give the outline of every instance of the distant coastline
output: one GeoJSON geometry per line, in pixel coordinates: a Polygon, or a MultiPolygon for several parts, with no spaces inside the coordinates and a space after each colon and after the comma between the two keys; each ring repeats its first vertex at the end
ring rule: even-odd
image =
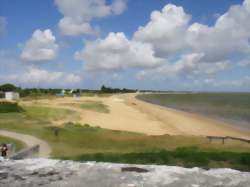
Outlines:
{"type": "Polygon", "coordinates": [[[200,114],[209,117],[226,122],[241,128],[246,129],[250,131],[250,93],[180,93],[152,93],[148,94],[140,94],[136,96],[137,99],[153,104],[182,111],[200,114]]]}

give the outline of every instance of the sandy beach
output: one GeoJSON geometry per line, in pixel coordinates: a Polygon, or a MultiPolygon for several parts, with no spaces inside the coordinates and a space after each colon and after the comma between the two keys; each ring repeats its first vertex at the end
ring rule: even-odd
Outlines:
{"type": "MultiPolygon", "coordinates": [[[[79,122],[83,124],[87,123],[93,126],[98,126],[104,128],[116,130],[128,131],[142,133],[150,135],[164,135],[162,134],[177,135],[214,136],[231,136],[250,139],[250,132],[236,127],[231,124],[226,123],[200,115],[176,110],[159,106],[141,101],[135,98],[136,94],[123,94],[121,95],[114,95],[110,97],[90,97],[72,98],[68,97],[49,100],[40,100],[36,101],[35,105],[40,105],[53,107],[70,109],[75,111],[80,114],[80,119],[73,122],[79,122]],[[68,105],[72,103],[80,103],[86,101],[100,101],[104,104],[107,105],[110,111],[109,113],[101,113],[84,109],[68,105]]],[[[22,101],[21,104],[26,105],[33,105],[35,101],[22,101]]],[[[69,121],[65,120],[63,121],[57,121],[54,123],[58,125],[69,121]]]]}

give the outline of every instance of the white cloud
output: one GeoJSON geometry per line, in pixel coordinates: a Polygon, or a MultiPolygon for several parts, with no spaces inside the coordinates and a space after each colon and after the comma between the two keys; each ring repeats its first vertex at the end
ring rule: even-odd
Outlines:
{"type": "Polygon", "coordinates": [[[239,65],[243,67],[250,67],[250,58],[249,57],[239,62],[239,65]]]}
{"type": "Polygon", "coordinates": [[[134,36],[134,40],[152,44],[157,54],[157,55],[164,56],[171,54],[186,47],[187,45],[185,36],[187,27],[190,20],[191,16],[185,13],[183,8],[171,4],[167,4],[162,10],[162,12],[158,11],[153,11],[151,15],[151,19],[147,25],[143,27],[139,27],[138,31],[135,32],[134,36]]]}
{"type": "Polygon", "coordinates": [[[85,34],[95,34],[96,32],[91,26],[88,22],[83,22],[75,20],[70,17],[65,17],[61,19],[59,23],[59,27],[62,32],[64,35],[68,35],[75,36],[85,34]]]}
{"type": "Polygon", "coordinates": [[[81,81],[81,77],[77,75],[70,73],[62,72],[58,72],[48,71],[43,69],[39,69],[34,67],[29,67],[23,71],[22,71],[18,73],[14,73],[3,76],[1,76],[1,79],[5,80],[7,82],[12,82],[21,84],[22,83],[38,86],[38,84],[53,85],[67,85],[79,83],[81,81]]]}
{"type": "Polygon", "coordinates": [[[198,23],[194,23],[190,25],[190,15],[186,14],[182,7],[178,7],[171,4],[166,5],[161,12],[157,11],[152,12],[150,21],[145,26],[141,27],[135,32],[134,37],[135,40],[152,44],[157,55],[170,57],[168,56],[184,52],[198,53],[203,53],[205,61],[223,61],[231,55],[240,53],[243,54],[250,54],[250,47],[249,43],[250,33],[250,25],[248,24],[250,16],[250,0],[245,0],[243,5],[236,5],[231,7],[228,12],[218,17],[215,25],[210,27],[206,25],[198,23]]]}
{"type": "Polygon", "coordinates": [[[136,69],[137,72],[136,77],[140,80],[160,80],[162,81],[170,79],[194,79],[201,76],[205,79],[210,79],[217,74],[226,70],[230,67],[233,62],[231,57],[237,55],[247,57],[250,53],[250,46],[249,42],[250,36],[250,25],[246,24],[250,18],[250,0],[245,0],[243,4],[232,6],[226,13],[219,16],[213,26],[191,22],[191,15],[187,14],[183,8],[170,4],[166,5],[161,11],[153,11],[149,22],[144,26],[139,27],[130,40],[122,33],[109,33],[106,38],[88,42],[82,50],[75,53],[75,58],[83,61],[85,70],[111,73],[129,69],[136,69]]]}
{"type": "Polygon", "coordinates": [[[223,71],[229,67],[229,63],[226,61],[218,62],[214,63],[206,62],[201,61],[204,55],[205,54],[199,53],[191,53],[193,54],[188,54],[181,56],[181,58],[175,62],[173,63],[167,63],[154,69],[143,70],[139,72],[138,72],[137,76],[136,76],[138,80],[157,80],[159,81],[171,79],[186,78],[192,78],[196,76],[205,75],[212,75],[221,71],[223,71]]]}
{"type": "Polygon", "coordinates": [[[124,12],[126,8],[126,1],[128,0],[115,0],[111,5],[111,9],[114,13],[115,14],[119,15],[120,14],[124,12]]]}
{"type": "Polygon", "coordinates": [[[124,70],[128,68],[140,67],[147,68],[151,68],[159,65],[163,63],[163,59],[154,56],[154,52],[151,45],[139,42],[133,41],[128,40],[124,34],[125,33],[110,33],[105,39],[101,40],[100,39],[92,42],[88,42],[83,50],[75,53],[75,57],[76,59],[84,61],[86,70],[91,71],[119,71],[124,70]]]}
{"type": "Polygon", "coordinates": [[[213,88],[232,88],[230,89],[234,88],[241,87],[249,88],[250,84],[250,76],[245,76],[240,78],[232,80],[223,80],[209,79],[199,80],[195,80],[194,84],[197,86],[203,86],[213,88]]]}
{"type": "MultiPolygon", "coordinates": [[[[211,61],[216,61],[225,60],[225,58],[230,58],[230,56],[237,54],[250,54],[250,47],[249,43],[250,31],[250,27],[247,23],[250,17],[250,9],[244,5],[235,5],[230,8],[229,11],[219,17],[213,27],[210,27],[206,25],[195,23],[190,26],[187,31],[187,39],[190,47],[197,52],[202,52],[206,55],[203,57],[211,61]]],[[[246,2],[250,0],[244,1],[246,2]]]]}
{"type": "Polygon", "coordinates": [[[0,17],[0,34],[4,33],[6,29],[7,23],[7,21],[5,17],[1,16],[0,17]]]}
{"type": "Polygon", "coordinates": [[[21,55],[21,59],[25,61],[37,62],[38,61],[48,61],[52,60],[56,58],[58,49],[58,45],[56,43],[56,39],[51,30],[48,29],[43,31],[39,30],[34,31],[33,35],[32,36],[25,44],[22,51],[21,55]]]}
{"type": "Polygon", "coordinates": [[[86,34],[94,34],[97,32],[91,27],[90,23],[92,19],[105,17],[114,14],[121,14],[126,8],[126,0],[115,0],[109,5],[106,4],[106,0],[70,0],[72,1],[66,0],[55,0],[55,2],[59,10],[63,15],[64,17],[60,20],[59,25],[59,27],[63,34],[72,36],[76,36],[86,34]]]}

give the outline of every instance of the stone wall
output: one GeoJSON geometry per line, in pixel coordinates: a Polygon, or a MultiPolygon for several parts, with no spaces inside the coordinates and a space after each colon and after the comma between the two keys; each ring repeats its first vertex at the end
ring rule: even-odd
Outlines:
{"type": "Polygon", "coordinates": [[[35,146],[34,146],[30,148],[24,149],[14,154],[9,157],[11,159],[18,160],[28,158],[32,158],[37,157],[37,155],[39,152],[40,147],[41,146],[37,145],[35,146]]]}

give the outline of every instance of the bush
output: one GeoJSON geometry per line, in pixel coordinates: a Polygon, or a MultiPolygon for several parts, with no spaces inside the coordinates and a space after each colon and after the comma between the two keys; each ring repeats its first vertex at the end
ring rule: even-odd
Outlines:
{"type": "Polygon", "coordinates": [[[18,105],[18,103],[6,102],[0,102],[0,113],[4,113],[17,112],[23,112],[24,110],[23,108],[18,105]]]}
{"type": "Polygon", "coordinates": [[[213,167],[221,167],[221,163],[226,163],[227,167],[229,167],[240,170],[245,171],[250,171],[250,153],[244,153],[222,152],[205,152],[199,151],[194,147],[189,147],[185,148],[179,148],[173,151],[169,151],[165,150],[153,152],[129,153],[122,154],[112,153],[104,153],[86,154],[73,157],[65,157],[61,159],[71,159],[79,161],[86,161],[109,162],[121,163],[138,164],[155,164],[180,166],[189,167],[187,168],[196,167],[209,168],[211,162],[213,162],[213,167]]]}

